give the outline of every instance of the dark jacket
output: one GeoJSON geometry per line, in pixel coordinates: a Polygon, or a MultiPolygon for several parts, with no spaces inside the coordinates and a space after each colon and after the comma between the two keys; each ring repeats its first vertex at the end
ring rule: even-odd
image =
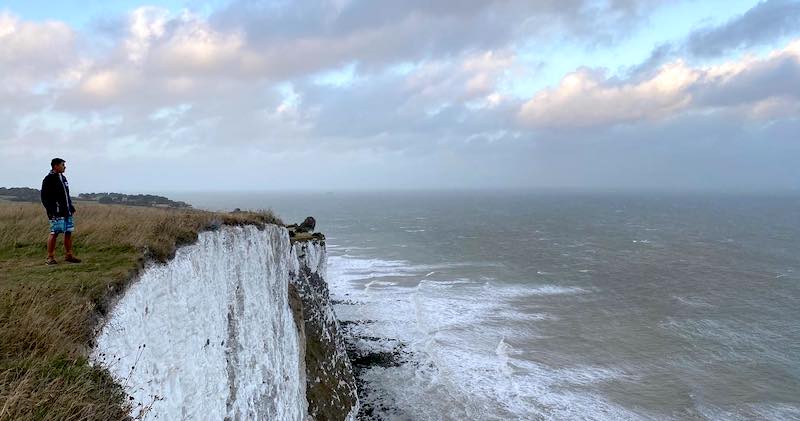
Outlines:
{"type": "Polygon", "coordinates": [[[75,209],[72,204],[69,192],[69,186],[66,177],[60,174],[51,171],[43,180],[41,191],[41,200],[49,218],[63,217],[70,216],[74,213],[75,209]]]}

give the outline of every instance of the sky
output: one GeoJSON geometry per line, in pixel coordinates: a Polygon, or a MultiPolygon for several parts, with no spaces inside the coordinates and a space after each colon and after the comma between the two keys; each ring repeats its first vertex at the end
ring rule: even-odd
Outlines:
{"type": "Polygon", "coordinates": [[[39,186],[53,156],[64,158],[72,192],[114,191],[132,193],[179,191],[482,189],[674,190],[679,191],[800,191],[800,0],[728,1],[673,0],[434,0],[168,1],[0,0],[0,186],[39,186]]]}

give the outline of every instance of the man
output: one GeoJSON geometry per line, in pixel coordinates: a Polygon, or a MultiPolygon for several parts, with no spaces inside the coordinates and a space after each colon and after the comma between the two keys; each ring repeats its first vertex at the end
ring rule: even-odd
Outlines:
{"type": "Polygon", "coordinates": [[[78,263],[82,261],[74,256],[72,246],[72,234],[74,230],[73,217],[75,209],[71,201],[67,179],[63,175],[66,169],[65,160],[55,157],[51,162],[51,170],[42,182],[41,195],[41,200],[46,210],[50,225],[50,234],[47,244],[48,256],[46,262],[47,266],[57,264],[54,255],[58,234],[64,233],[64,244],[66,252],[65,262],[78,263]]]}

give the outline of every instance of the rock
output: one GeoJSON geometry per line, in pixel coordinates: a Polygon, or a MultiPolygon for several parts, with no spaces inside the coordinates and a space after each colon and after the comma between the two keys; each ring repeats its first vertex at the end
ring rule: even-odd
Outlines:
{"type": "Polygon", "coordinates": [[[309,216],[297,227],[297,231],[300,232],[308,232],[310,233],[314,231],[315,227],[315,220],[313,217],[309,216]]]}

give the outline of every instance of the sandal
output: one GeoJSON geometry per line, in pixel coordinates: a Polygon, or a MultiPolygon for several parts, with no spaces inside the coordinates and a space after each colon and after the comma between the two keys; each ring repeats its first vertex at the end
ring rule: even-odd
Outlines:
{"type": "Polygon", "coordinates": [[[45,262],[46,265],[55,265],[59,263],[54,259],[56,258],[47,258],[45,262]]]}

